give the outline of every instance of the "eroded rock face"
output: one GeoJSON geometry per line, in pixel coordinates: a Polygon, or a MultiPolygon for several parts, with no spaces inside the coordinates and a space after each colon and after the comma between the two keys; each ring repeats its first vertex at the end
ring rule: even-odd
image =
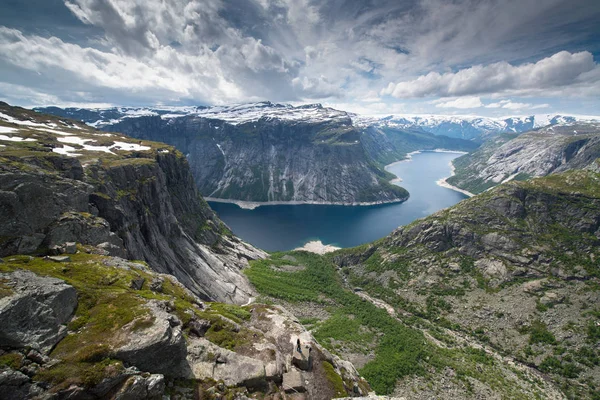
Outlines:
{"type": "Polygon", "coordinates": [[[39,276],[31,272],[19,270],[11,273],[0,273],[0,279],[10,292],[8,296],[0,298],[0,342],[2,347],[19,348],[30,346],[46,354],[67,334],[65,325],[71,318],[77,306],[77,294],[74,288],[63,281],[55,278],[39,276]]]}
{"type": "MultiPolygon", "coordinates": [[[[131,139],[114,134],[107,135],[81,125],[76,129],[53,119],[53,124],[67,130],[61,135],[44,131],[35,132],[35,144],[27,148],[27,158],[12,154],[11,150],[23,151],[17,144],[5,145],[0,166],[0,233],[0,255],[55,253],[68,242],[94,246],[97,253],[145,261],[157,271],[174,275],[189,289],[206,300],[245,304],[255,293],[241,271],[250,259],[265,257],[265,253],[235,238],[199,195],[185,157],[170,146],[162,145],[143,146],[130,143],[131,139]],[[57,138],[71,136],[100,145],[99,140],[127,141],[135,151],[120,151],[116,154],[80,149],[69,156],[51,151],[62,147],[57,138]],[[83,166],[77,154],[88,157],[83,166]]],[[[1,103],[0,111],[13,118],[46,123],[53,118],[1,103]]],[[[21,125],[15,125],[15,130],[23,129],[21,125]]]]}

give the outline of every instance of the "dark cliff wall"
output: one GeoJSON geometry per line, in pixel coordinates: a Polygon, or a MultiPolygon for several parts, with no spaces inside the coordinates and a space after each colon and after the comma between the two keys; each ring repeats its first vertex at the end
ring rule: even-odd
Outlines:
{"type": "Polygon", "coordinates": [[[262,119],[258,121],[235,125],[216,120],[188,116],[165,121],[158,117],[147,117],[128,119],[103,129],[117,131],[132,137],[163,141],[175,146],[187,156],[198,186],[204,196],[253,201],[315,201],[349,203],[387,201],[398,201],[407,197],[407,191],[387,183],[388,176],[373,163],[361,144],[361,131],[351,125],[351,119],[309,123],[262,119]]]}
{"type": "Polygon", "coordinates": [[[236,238],[216,216],[197,192],[187,162],[182,154],[171,148],[155,151],[150,154],[134,154],[130,157],[101,159],[89,164],[83,169],[79,160],[47,151],[3,150],[0,157],[0,255],[42,253],[57,245],[72,241],[103,247],[111,254],[147,261],[152,268],[158,271],[172,274],[202,298],[239,303],[246,302],[253,291],[240,271],[249,259],[260,257],[264,254],[236,238]]]}

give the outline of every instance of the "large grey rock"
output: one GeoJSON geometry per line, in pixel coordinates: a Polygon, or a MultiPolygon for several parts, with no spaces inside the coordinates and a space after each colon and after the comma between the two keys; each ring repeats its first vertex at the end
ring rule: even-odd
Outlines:
{"type": "Polygon", "coordinates": [[[223,380],[227,386],[243,386],[255,388],[264,387],[266,383],[265,363],[256,358],[248,357],[220,347],[203,338],[193,338],[188,345],[188,360],[190,364],[193,375],[196,379],[202,379],[211,378],[215,380],[223,380]]]}
{"type": "Polygon", "coordinates": [[[114,351],[114,357],[136,367],[142,371],[178,377],[186,376],[186,343],[181,330],[181,326],[173,326],[170,322],[170,314],[161,307],[159,302],[153,301],[148,303],[148,310],[155,319],[152,325],[142,329],[133,329],[134,322],[123,327],[123,334],[128,342],[114,351]]]}
{"type": "Polygon", "coordinates": [[[12,293],[0,299],[0,343],[4,346],[16,348],[30,346],[47,355],[52,347],[66,335],[66,328],[64,324],[70,320],[77,306],[77,293],[75,289],[60,279],[39,276],[30,271],[18,270],[11,273],[4,273],[0,275],[6,281],[5,285],[11,288],[12,293]]]}
{"type": "Polygon", "coordinates": [[[292,369],[288,372],[283,374],[283,381],[282,386],[286,393],[305,392],[306,388],[303,380],[301,372],[295,369],[292,369]]]}
{"type": "Polygon", "coordinates": [[[66,212],[60,216],[57,220],[48,227],[44,243],[48,248],[59,247],[64,253],[73,254],[76,252],[76,242],[88,245],[97,246],[107,250],[109,256],[125,257],[126,253],[122,239],[118,235],[111,231],[109,223],[105,219],[94,216],[88,213],[72,212],[66,212]]]}
{"type": "Polygon", "coordinates": [[[0,398],[10,400],[23,400],[35,398],[35,397],[43,392],[42,388],[31,382],[30,378],[26,375],[20,372],[9,369],[6,369],[0,372],[0,398]]]}

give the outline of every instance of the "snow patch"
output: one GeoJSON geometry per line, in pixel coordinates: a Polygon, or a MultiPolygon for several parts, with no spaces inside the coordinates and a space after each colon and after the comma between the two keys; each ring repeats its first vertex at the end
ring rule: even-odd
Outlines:
{"type": "Polygon", "coordinates": [[[0,140],[10,141],[17,142],[32,142],[37,140],[33,138],[25,138],[17,136],[11,136],[1,135],[0,133],[0,140]]]}
{"type": "Polygon", "coordinates": [[[17,129],[15,128],[0,126],[0,133],[12,133],[17,131],[17,129]]]}

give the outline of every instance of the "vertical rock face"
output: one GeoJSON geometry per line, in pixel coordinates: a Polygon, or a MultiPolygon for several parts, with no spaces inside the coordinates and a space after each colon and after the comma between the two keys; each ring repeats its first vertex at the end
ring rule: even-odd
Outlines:
{"type": "Polygon", "coordinates": [[[400,201],[408,196],[402,188],[387,184],[387,175],[374,164],[361,143],[361,130],[353,126],[349,116],[318,120],[308,119],[294,121],[266,118],[233,124],[222,120],[191,115],[170,120],[157,117],[145,117],[125,120],[117,124],[102,128],[122,132],[133,137],[164,141],[175,146],[186,154],[200,191],[204,196],[218,198],[265,202],[270,201],[297,201],[346,203],[400,201]]]}
{"type": "Polygon", "coordinates": [[[56,278],[38,276],[32,272],[19,270],[9,274],[2,274],[2,286],[7,295],[0,298],[0,343],[5,347],[20,348],[28,346],[47,354],[67,333],[65,324],[70,320],[77,306],[77,293],[73,287],[56,278]]]}
{"type": "Polygon", "coordinates": [[[105,250],[107,254],[146,261],[157,271],[172,274],[202,299],[244,304],[254,293],[240,270],[247,265],[247,260],[262,257],[266,254],[237,239],[216,216],[199,194],[184,156],[171,147],[157,143],[144,144],[119,135],[101,133],[83,125],[0,104],[0,111],[10,117],[0,123],[16,135],[29,138],[28,142],[8,141],[0,147],[0,230],[0,255],[43,253],[69,242],[93,245],[105,250]],[[52,130],[33,129],[31,124],[52,130]]]}

